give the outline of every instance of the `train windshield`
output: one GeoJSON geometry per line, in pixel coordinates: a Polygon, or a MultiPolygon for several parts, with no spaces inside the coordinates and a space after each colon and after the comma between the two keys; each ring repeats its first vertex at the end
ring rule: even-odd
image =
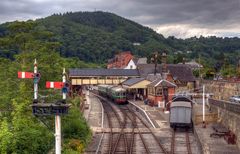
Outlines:
{"type": "Polygon", "coordinates": [[[126,96],[126,93],[124,92],[120,92],[116,95],[120,96],[124,96],[122,97],[126,96]]]}

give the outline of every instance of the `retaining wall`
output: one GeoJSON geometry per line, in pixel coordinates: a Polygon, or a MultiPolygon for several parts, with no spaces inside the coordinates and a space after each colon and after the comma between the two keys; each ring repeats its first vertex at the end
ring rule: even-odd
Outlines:
{"type": "Polygon", "coordinates": [[[214,99],[225,100],[229,100],[229,96],[230,97],[234,95],[240,95],[240,82],[228,82],[220,81],[208,80],[205,80],[201,81],[201,84],[205,84],[206,90],[206,92],[211,93],[213,93],[213,97],[214,99]]]}
{"type": "Polygon", "coordinates": [[[233,103],[225,101],[221,101],[212,99],[209,99],[209,103],[210,105],[212,110],[218,113],[217,115],[218,121],[219,122],[220,122],[227,128],[234,132],[234,133],[237,137],[237,144],[240,149],[240,104],[233,103]]]}

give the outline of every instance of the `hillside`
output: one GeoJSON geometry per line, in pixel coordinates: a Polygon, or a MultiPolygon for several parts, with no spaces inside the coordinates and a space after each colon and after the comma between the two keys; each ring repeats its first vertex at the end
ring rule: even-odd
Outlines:
{"type": "MultiPolygon", "coordinates": [[[[53,15],[44,19],[38,20],[38,28],[50,31],[54,33],[56,40],[62,43],[62,47],[60,51],[62,55],[67,56],[76,56],[83,60],[101,63],[107,59],[113,56],[116,51],[123,50],[130,50],[137,54],[138,50],[134,47],[133,43],[137,42],[142,44],[146,44],[152,40],[156,41],[156,44],[153,46],[165,48],[165,44],[160,42],[164,42],[164,37],[156,33],[152,30],[148,28],[136,23],[118,16],[111,13],[99,12],[80,12],[76,13],[69,13],[62,15],[53,15]]],[[[149,52],[153,51],[150,48],[148,51],[149,52]]]]}
{"type": "MultiPolygon", "coordinates": [[[[130,50],[136,55],[150,57],[151,53],[155,51],[167,51],[169,56],[169,62],[176,63],[180,61],[183,56],[189,59],[198,58],[200,55],[204,61],[209,61],[211,67],[217,63],[224,63],[221,61],[226,61],[231,64],[236,64],[237,60],[240,55],[240,38],[231,38],[203,37],[197,38],[195,37],[183,40],[172,37],[165,38],[151,29],[134,22],[111,13],[97,11],[99,12],[82,12],[59,14],[55,14],[46,18],[41,19],[34,21],[27,21],[33,23],[33,31],[47,31],[52,33],[51,39],[45,39],[45,41],[49,41],[60,42],[60,46],[57,51],[66,57],[77,57],[81,60],[89,62],[100,63],[105,63],[107,59],[111,58],[116,52],[124,50],[130,50]],[[133,43],[140,43],[140,45],[134,46],[133,43]],[[178,52],[177,57],[172,54],[178,52]],[[185,51],[191,51],[187,55],[185,51]]],[[[19,48],[11,49],[4,49],[0,48],[1,52],[0,56],[11,57],[12,54],[20,52],[19,48]]],[[[14,23],[8,23],[0,25],[0,36],[5,37],[11,34],[7,28],[10,25],[15,24],[14,23]]]]}

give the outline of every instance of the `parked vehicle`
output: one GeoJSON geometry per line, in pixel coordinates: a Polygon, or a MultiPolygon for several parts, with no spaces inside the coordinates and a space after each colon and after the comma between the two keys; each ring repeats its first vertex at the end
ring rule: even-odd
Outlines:
{"type": "Polygon", "coordinates": [[[240,103],[240,96],[231,96],[229,99],[231,102],[240,103]]]}
{"type": "Polygon", "coordinates": [[[170,127],[175,129],[177,127],[183,127],[192,128],[193,123],[192,122],[192,102],[189,98],[182,96],[178,96],[174,97],[172,102],[170,106],[170,112],[169,117],[170,127]]]}

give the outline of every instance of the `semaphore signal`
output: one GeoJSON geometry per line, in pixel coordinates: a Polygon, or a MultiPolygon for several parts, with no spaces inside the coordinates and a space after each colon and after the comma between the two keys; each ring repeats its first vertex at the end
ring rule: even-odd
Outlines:
{"type": "Polygon", "coordinates": [[[23,78],[21,79],[27,78],[25,79],[30,79],[34,78],[34,73],[30,72],[18,72],[18,78],[23,78]]]}
{"type": "Polygon", "coordinates": [[[53,82],[47,81],[46,84],[46,88],[50,88],[59,89],[63,88],[64,84],[63,82],[53,82]]]}
{"type": "Polygon", "coordinates": [[[18,78],[25,79],[33,79],[34,89],[34,95],[33,104],[31,105],[33,114],[37,116],[44,116],[55,115],[55,153],[57,154],[61,154],[61,115],[64,115],[68,113],[68,110],[70,106],[69,104],[66,104],[66,97],[69,90],[69,83],[66,82],[66,74],[65,69],[63,69],[63,73],[62,82],[49,82],[51,81],[46,82],[46,88],[50,88],[61,89],[62,91],[62,96],[63,94],[62,100],[58,100],[53,103],[39,103],[38,98],[38,85],[41,76],[39,72],[38,74],[37,67],[37,62],[35,58],[34,67],[34,72],[18,72],[18,78]]]}

